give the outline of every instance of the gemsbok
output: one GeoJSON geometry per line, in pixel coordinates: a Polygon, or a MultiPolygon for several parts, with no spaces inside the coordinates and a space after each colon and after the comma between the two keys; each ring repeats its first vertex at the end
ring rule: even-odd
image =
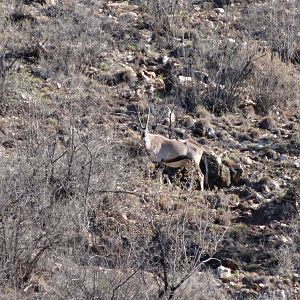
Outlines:
{"type": "Polygon", "coordinates": [[[150,115],[150,107],[149,109],[146,126],[143,126],[138,112],[139,125],[142,136],[146,149],[150,155],[153,162],[159,163],[167,166],[173,168],[187,167],[190,161],[194,162],[196,168],[198,173],[201,191],[205,190],[204,189],[204,176],[200,168],[200,163],[203,152],[199,144],[189,139],[185,140],[178,139],[170,139],[158,134],[153,134],[149,133],[148,128],[149,119],[150,115]]]}

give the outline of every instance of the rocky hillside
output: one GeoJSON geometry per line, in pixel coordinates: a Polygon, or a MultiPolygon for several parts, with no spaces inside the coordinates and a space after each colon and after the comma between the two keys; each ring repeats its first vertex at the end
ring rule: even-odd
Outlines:
{"type": "Polygon", "coordinates": [[[273,299],[300,299],[300,61],[300,1],[229,1],[154,0],[150,1],[42,0],[2,0],[0,6],[0,180],[0,299],[273,299]],[[193,139],[204,149],[202,165],[207,165],[205,191],[200,191],[197,184],[191,186],[189,178],[196,178],[192,167],[176,170],[166,169],[162,184],[156,165],[152,162],[142,142],[139,127],[141,122],[145,124],[148,116],[150,131],[173,139],[193,139]],[[168,175],[172,181],[172,188],[166,183],[168,175]]]}

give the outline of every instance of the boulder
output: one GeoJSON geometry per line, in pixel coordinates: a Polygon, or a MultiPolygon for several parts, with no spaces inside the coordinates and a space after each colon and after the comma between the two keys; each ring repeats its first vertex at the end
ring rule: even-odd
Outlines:
{"type": "Polygon", "coordinates": [[[232,184],[237,185],[239,185],[241,182],[242,177],[244,173],[244,170],[240,164],[235,164],[230,168],[231,178],[232,184]]]}
{"type": "Polygon", "coordinates": [[[223,188],[224,187],[230,187],[231,183],[231,173],[229,167],[225,166],[226,165],[221,164],[219,170],[220,170],[218,175],[219,175],[219,187],[223,188]]]}
{"type": "Polygon", "coordinates": [[[231,183],[231,180],[230,169],[222,163],[221,157],[212,152],[205,152],[203,156],[204,163],[200,164],[203,173],[206,174],[206,183],[207,187],[212,189],[216,187],[219,188],[225,187],[229,187],[231,183]],[[203,164],[205,167],[204,171],[203,169],[203,164]]]}
{"type": "Polygon", "coordinates": [[[241,165],[232,161],[230,164],[223,162],[220,156],[212,152],[205,151],[200,165],[202,171],[205,175],[207,172],[206,181],[206,186],[211,189],[215,188],[215,187],[219,188],[228,187],[232,185],[237,185],[241,184],[243,173],[244,175],[244,170],[241,165]]]}
{"type": "Polygon", "coordinates": [[[274,126],[274,120],[272,118],[268,117],[267,117],[263,119],[258,123],[259,128],[267,130],[272,130],[274,126]]]}

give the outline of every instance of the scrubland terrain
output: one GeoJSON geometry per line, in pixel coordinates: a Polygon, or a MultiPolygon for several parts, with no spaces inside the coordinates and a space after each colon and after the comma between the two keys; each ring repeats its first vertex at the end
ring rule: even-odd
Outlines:
{"type": "Polygon", "coordinates": [[[300,2],[296,0],[222,1],[154,0],[150,1],[38,0],[1,0],[0,6],[0,299],[300,299],[300,227],[299,223],[300,187],[300,2]],[[173,180],[173,188],[161,182],[140,139],[137,111],[144,123],[150,106],[150,130],[168,137],[195,140],[203,147],[208,163],[207,183],[204,193],[195,186],[186,188],[179,171],[173,180]]]}

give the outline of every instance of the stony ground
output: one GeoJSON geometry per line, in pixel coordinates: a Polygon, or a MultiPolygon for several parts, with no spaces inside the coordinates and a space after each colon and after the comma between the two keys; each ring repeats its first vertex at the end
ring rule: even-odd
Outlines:
{"type": "Polygon", "coordinates": [[[300,195],[300,115],[299,91],[300,63],[299,1],[233,1],[228,5],[221,1],[47,1],[3,1],[0,5],[1,27],[6,29],[0,33],[0,112],[1,206],[0,215],[1,233],[1,298],[98,299],[172,299],[298,299],[300,295],[299,215],[300,195]],[[217,181],[202,193],[198,190],[188,191],[175,182],[173,189],[160,185],[158,178],[149,176],[148,168],[154,168],[141,142],[138,126],[137,110],[144,122],[151,106],[150,130],[175,138],[192,138],[200,144],[209,157],[221,160],[214,174],[211,170],[209,179],[217,181]],[[238,180],[231,175],[237,166],[244,171],[238,180]],[[176,286],[184,277],[184,285],[176,286]]]}

